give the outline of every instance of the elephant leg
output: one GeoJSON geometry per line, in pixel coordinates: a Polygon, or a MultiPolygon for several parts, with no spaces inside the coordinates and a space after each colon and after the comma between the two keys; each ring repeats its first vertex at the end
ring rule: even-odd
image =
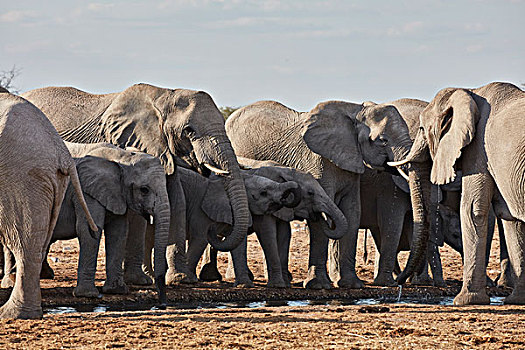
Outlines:
{"type": "MultiPolygon", "coordinates": [[[[331,277],[339,288],[364,288],[364,283],[358,277],[356,271],[356,259],[357,241],[360,218],[360,210],[359,193],[357,193],[357,203],[350,202],[343,197],[340,203],[339,207],[348,221],[348,231],[340,240],[330,240],[330,267],[331,277]]],[[[359,185],[357,185],[357,192],[359,189],[359,185]]]]}
{"type": "Polygon", "coordinates": [[[129,289],[124,280],[124,273],[122,268],[124,259],[128,228],[128,220],[126,215],[111,215],[104,226],[106,253],[106,280],[102,289],[102,292],[106,294],[125,294],[129,293],[129,289]]]}
{"type": "Polygon", "coordinates": [[[487,238],[487,231],[488,219],[494,183],[489,174],[482,173],[463,176],[462,181],[461,214],[460,218],[461,222],[462,238],[464,250],[463,285],[461,290],[454,300],[455,305],[490,304],[490,299],[486,291],[486,276],[485,261],[487,238]]]}
{"type": "MultiPolygon", "coordinates": [[[[40,252],[30,251],[23,252],[20,247],[13,250],[17,269],[14,286],[8,301],[0,308],[0,318],[12,318],[29,319],[42,318],[43,314],[41,303],[41,299],[40,280],[39,276],[42,262],[42,256],[40,252]]],[[[46,231],[40,232],[33,232],[32,235],[47,235],[46,231]]],[[[37,243],[33,241],[25,243],[37,243]]]]}
{"type": "Polygon", "coordinates": [[[4,275],[1,282],[1,288],[10,288],[14,286],[16,278],[16,266],[15,259],[11,251],[8,247],[4,245],[3,247],[4,265],[4,275]]]}
{"type": "Polygon", "coordinates": [[[306,279],[303,282],[303,287],[309,289],[332,289],[332,283],[328,275],[326,264],[328,259],[328,247],[329,239],[323,232],[323,230],[319,223],[307,220],[310,233],[309,260],[309,265],[306,279]]]}
{"type": "Polygon", "coordinates": [[[504,304],[517,304],[521,305],[525,304],[525,260],[524,256],[525,248],[525,223],[518,221],[512,221],[502,220],[504,229],[504,233],[511,267],[515,277],[514,283],[515,285],[513,291],[509,296],[505,298],[504,304]]]}
{"type": "Polygon", "coordinates": [[[199,280],[210,282],[215,281],[222,281],[222,276],[218,270],[217,265],[217,251],[212,246],[208,245],[205,250],[202,259],[202,263],[203,265],[199,274],[199,280]]]}
{"type": "Polygon", "coordinates": [[[91,236],[88,230],[87,224],[82,228],[77,225],[77,230],[80,248],[77,275],[77,285],[72,293],[76,297],[81,297],[100,298],[101,296],[100,292],[95,286],[95,278],[97,263],[97,259],[100,242],[100,238],[96,239],[91,236]]]}
{"type": "MultiPolygon", "coordinates": [[[[378,270],[375,278],[373,284],[380,286],[397,286],[397,284],[393,277],[394,266],[397,258],[397,250],[403,226],[404,213],[396,215],[390,215],[379,218],[380,232],[380,240],[378,270]]],[[[379,210],[379,216],[382,216],[379,210]]]]}
{"type": "Polygon", "coordinates": [[[40,274],[40,279],[54,279],[54,272],[50,265],[49,264],[47,259],[50,247],[53,242],[50,242],[45,251],[43,259],[42,268],[40,274]]]}
{"type": "Polygon", "coordinates": [[[500,239],[500,274],[497,279],[497,286],[502,287],[508,287],[513,288],[515,279],[509,259],[509,256],[502,219],[497,218],[497,222],[499,239],[500,239]]]}
{"type": "Polygon", "coordinates": [[[183,189],[176,173],[177,181],[168,181],[168,191],[170,202],[171,215],[170,220],[169,242],[166,253],[167,257],[168,269],[166,275],[166,283],[170,284],[177,283],[195,283],[197,280],[194,270],[191,274],[188,265],[186,246],[186,201],[183,189]]]}
{"type": "Polygon", "coordinates": [[[124,281],[129,284],[140,285],[151,285],[153,282],[151,278],[143,271],[142,266],[144,259],[144,246],[146,227],[147,223],[144,218],[132,212],[128,212],[128,218],[129,230],[127,235],[127,239],[125,251],[124,274],[124,281]]]}
{"type": "Polygon", "coordinates": [[[285,221],[280,220],[276,220],[275,224],[276,228],[277,238],[277,244],[279,252],[279,258],[281,265],[281,270],[283,279],[286,287],[290,287],[293,277],[289,269],[289,253],[291,238],[291,230],[290,223],[285,221]]]}
{"type": "Polygon", "coordinates": [[[249,269],[247,263],[247,238],[244,238],[240,245],[231,251],[230,252],[231,257],[233,264],[235,275],[235,286],[243,288],[249,288],[254,286],[253,282],[250,278],[249,269]]]}
{"type": "Polygon", "coordinates": [[[266,216],[253,217],[253,225],[259,241],[264,253],[266,263],[268,278],[267,287],[276,288],[282,288],[286,287],[282,273],[277,240],[277,235],[275,221],[270,215],[264,215],[266,216]]]}
{"type": "Polygon", "coordinates": [[[207,240],[202,237],[194,237],[190,236],[188,244],[187,256],[188,272],[188,278],[192,280],[196,280],[197,278],[196,273],[196,269],[199,261],[201,257],[205,251],[208,245],[207,240]]]}

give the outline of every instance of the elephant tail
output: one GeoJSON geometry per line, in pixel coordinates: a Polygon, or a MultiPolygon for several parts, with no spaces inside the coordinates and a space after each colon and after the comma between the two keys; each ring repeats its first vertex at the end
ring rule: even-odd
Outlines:
{"type": "Polygon", "coordinates": [[[71,183],[73,187],[80,204],[85,214],[90,228],[90,232],[93,238],[97,239],[100,235],[100,230],[95,223],[92,217],[84,197],[76,167],[74,162],[71,162],[71,166],[63,173],[70,176],[71,183]]]}

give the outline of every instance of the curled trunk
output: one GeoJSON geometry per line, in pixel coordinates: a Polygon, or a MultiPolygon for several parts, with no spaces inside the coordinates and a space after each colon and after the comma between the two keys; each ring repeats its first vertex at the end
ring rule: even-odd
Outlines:
{"type": "Polygon", "coordinates": [[[245,187],[238,163],[230,143],[228,139],[224,136],[225,140],[219,143],[223,145],[222,153],[220,155],[219,163],[227,165],[225,169],[230,174],[225,177],[224,184],[226,192],[231,204],[233,221],[233,226],[230,234],[226,236],[223,240],[219,239],[215,234],[208,232],[208,241],[214,248],[220,251],[230,251],[237,247],[245,238],[250,224],[251,219],[245,187]]]}
{"type": "Polygon", "coordinates": [[[348,223],[346,218],[344,215],[334,203],[330,201],[328,204],[324,204],[319,208],[323,214],[324,212],[329,220],[326,220],[326,217],[321,219],[325,221],[326,227],[325,225],[323,231],[326,236],[331,239],[339,239],[343,237],[347,233],[348,229],[348,223]]]}
{"type": "Polygon", "coordinates": [[[289,208],[293,208],[297,206],[301,202],[302,198],[302,191],[298,184],[294,182],[286,182],[280,185],[284,190],[281,198],[280,199],[280,203],[284,206],[289,208]]]}

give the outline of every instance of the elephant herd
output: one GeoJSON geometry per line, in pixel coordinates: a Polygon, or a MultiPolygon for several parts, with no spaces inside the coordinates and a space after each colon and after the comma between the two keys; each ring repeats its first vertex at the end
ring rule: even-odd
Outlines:
{"type": "Polygon", "coordinates": [[[370,229],[378,251],[373,285],[390,286],[428,281],[428,264],[435,285],[445,286],[438,248],[446,242],[463,255],[463,287],[453,302],[457,305],[490,303],[487,292],[486,261],[496,217],[501,224],[500,233],[510,267],[499,280],[514,286],[505,303],[525,305],[525,92],[512,84],[495,82],[476,89],[444,88],[429,102],[406,98],[382,104],[335,101],[322,102],[307,112],[298,112],[274,101],[260,101],[236,110],[226,121],[209,95],[201,91],[162,88],[140,83],[117,93],[95,95],[70,87],[45,87],[16,96],[0,88],[0,183],[5,189],[0,196],[0,242],[4,247],[2,287],[13,287],[9,300],[0,308],[1,318],[42,318],[39,278],[54,278],[46,259],[51,242],[79,237],[80,249],[75,296],[98,297],[100,293],[94,284],[98,250],[102,232],[105,236],[106,278],[102,293],[127,294],[129,284],[147,285],[156,282],[161,308],[166,305],[166,284],[197,282],[197,265],[204,252],[204,263],[198,278],[211,281],[221,278],[216,266],[216,251],[230,251],[237,286],[253,286],[253,277],[247,265],[247,235],[255,232],[265,255],[269,288],[289,287],[292,280],[288,267],[292,220],[306,220],[310,237],[308,271],[303,287],[316,289],[365,287],[356,272],[357,230],[370,229]],[[405,269],[400,270],[396,254],[401,250],[411,250],[405,269]]]}

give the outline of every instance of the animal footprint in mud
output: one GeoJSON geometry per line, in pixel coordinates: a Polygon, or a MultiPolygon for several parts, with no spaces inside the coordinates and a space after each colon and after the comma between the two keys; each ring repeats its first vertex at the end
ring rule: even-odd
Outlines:
{"type": "Polygon", "coordinates": [[[384,306],[364,306],[358,309],[358,312],[363,313],[379,313],[390,312],[390,310],[388,307],[384,306]]]}

